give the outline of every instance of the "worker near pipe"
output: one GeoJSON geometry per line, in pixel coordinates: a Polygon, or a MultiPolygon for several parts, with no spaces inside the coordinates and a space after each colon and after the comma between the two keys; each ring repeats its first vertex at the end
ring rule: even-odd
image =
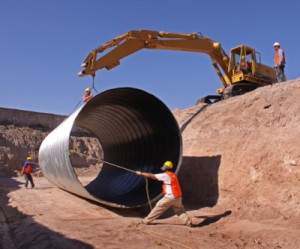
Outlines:
{"type": "Polygon", "coordinates": [[[93,96],[91,93],[91,89],[90,88],[86,88],[85,91],[85,93],[82,97],[84,103],[88,102],[93,96]]]}
{"type": "Polygon", "coordinates": [[[142,220],[142,224],[146,224],[147,225],[159,217],[170,208],[172,208],[176,214],[185,225],[189,226],[193,226],[192,221],[187,214],[184,209],[182,202],[182,193],[178,178],[172,170],[174,164],[170,161],[166,161],[161,169],[164,173],[155,174],[144,172],[137,171],[136,174],[141,176],[164,182],[162,187],[164,196],[156,205],[149,215],[142,220]]]}
{"type": "Polygon", "coordinates": [[[32,188],[36,187],[35,186],[31,173],[33,168],[37,167],[36,166],[36,165],[33,161],[31,156],[28,156],[27,159],[24,164],[22,168],[21,174],[23,174],[25,179],[25,187],[28,188],[28,183],[30,182],[32,188]]]}

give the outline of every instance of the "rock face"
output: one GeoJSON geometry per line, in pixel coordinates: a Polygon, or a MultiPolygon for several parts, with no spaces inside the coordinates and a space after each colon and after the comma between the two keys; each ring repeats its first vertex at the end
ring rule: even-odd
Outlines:
{"type": "Polygon", "coordinates": [[[0,108],[0,170],[8,171],[20,169],[26,158],[29,154],[36,158],[38,154],[39,146],[48,132],[56,127],[65,118],[64,116],[42,113],[32,112],[12,109],[0,108]]]}
{"type": "MultiPolygon", "coordinates": [[[[64,120],[66,116],[43,113],[34,112],[11,109],[0,108],[0,171],[11,173],[13,172],[20,171],[25,160],[28,155],[32,156],[37,163],[39,148],[44,138],[64,120]]],[[[71,157],[75,171],[79,174],[83,172],[86,174],[94,173],[99,170],[100,163],[91,156],[97,157],[101,156],[102,150],[97,140],[84,132],[74,130],[74,133],[71,138],[72,152],[71,157]],[[86,154],[86,157],[78,153],[79,151],[86,154]]]]}

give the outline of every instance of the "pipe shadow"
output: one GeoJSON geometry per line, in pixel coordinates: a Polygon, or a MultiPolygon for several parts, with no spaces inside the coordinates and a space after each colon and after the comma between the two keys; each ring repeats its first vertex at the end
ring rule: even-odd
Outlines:
{"type": "Polygon", "coordinates": [[[207,157],[183,157],[182,164],[178,176],[181,186],[183,194],[183,201],[184,205],[187,210],[192,210],[201,208],[206,207],[211,207],[216,205],[219,197],[218,174],[219,169],[221,161],[221,157],[219,154],[215,156],[207,157]]]}
{"type": "Polygon", "coordinates": [[[9,206],[9,202],[8,193],[16,190],[20,188],[24,185],[24,183],[16,180],[0,172],[0,188],[1,192],[0,199],[0,248],[11,248],[15,249],[22,248],[49,248],[64,249],[73,248],[92,249],[93,246],[78,240],[65,237],[64,235],[53,231],[37,223],[33,218],[33,217],[20,212],[15,208],[9,206]]]}

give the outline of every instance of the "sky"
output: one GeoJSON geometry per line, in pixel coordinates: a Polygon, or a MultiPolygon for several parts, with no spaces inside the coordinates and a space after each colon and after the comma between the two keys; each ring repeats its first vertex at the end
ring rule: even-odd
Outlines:
{"type": "MultiPolygon", "coordinates": [[[[229,56],[230,49],[242,44],[252,47],[261,53],[262,63],[273,67],[274,50],[273,43],[278,41],[284,49],[287,61],[286,68],[287,79],[295,79],[300,77],[298,66],[300,36],[299,17],[300,1],[296,0],[279,1],[275,0],[253,0],[249,1],[227,0],[204,1],[200,0],[116,0],[112,1],[92,0],[79,1],[75,0],[8,0],[0,0],[0,21],[1,25],[0,54],[0,107],[56,114],[69,115],[80,102],[85,89],[92,86],[92,77],[78,77],[77,73],[81,70],[81,64],[93,49],[131,30],[149,30],[185,33],[199,32],[213,40],[219,42],[229,56]]],[[[95,82],[96,94],[109,89],[121,87],[132,87],[144,90],[159,98],[172,110],[176,108],[184,109],[194,105],[199,98],[216,92],[222,85],[211,64],[211,59],[206,54],[176,51],[156,50],[141,50],[121,60],[121,65],[111,70],[104,69],[97,72],[95,82]]]]}

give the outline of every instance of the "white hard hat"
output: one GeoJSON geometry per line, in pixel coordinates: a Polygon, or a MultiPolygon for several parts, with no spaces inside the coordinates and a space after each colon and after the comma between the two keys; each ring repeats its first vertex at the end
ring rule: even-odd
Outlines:
{"type": "Polygon", "coordinates": [[[273,46],[275,47],[276,46],[280,46],[279,42],[275,42],[273,46]]]}

